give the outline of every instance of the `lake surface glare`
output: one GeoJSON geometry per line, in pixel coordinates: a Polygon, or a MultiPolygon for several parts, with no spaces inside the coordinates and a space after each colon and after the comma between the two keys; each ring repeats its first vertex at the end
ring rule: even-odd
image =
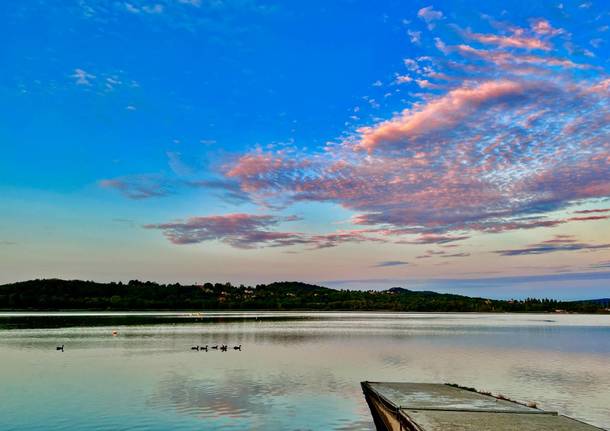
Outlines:
{"type": "Polygon", "coordinates": [[[361,313],[206,313],[199,319],[184,313],[0,313],[0,430],[370,430],[375,429],[359,385],[362,380],[458,383],[523,401],[534,401],[543,409],[553,410],[604,428],[610,428],[610,316],[582,315],[361,313]],[[190,346],[229,343],[229,351],[191,352],[190,346]],[[65,344],[65,353],[56,351],[55,346],[65,344]],[[241,343],[242,352],[230,348],[241,343]]]}

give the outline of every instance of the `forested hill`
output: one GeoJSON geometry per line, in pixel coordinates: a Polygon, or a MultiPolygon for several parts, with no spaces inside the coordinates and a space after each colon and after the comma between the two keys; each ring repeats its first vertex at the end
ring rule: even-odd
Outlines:
{"type": "Polygon", "coordinates": [[[531,299],[516,301],[504,301],[398,288],[381,291],[338,290],[297,282],[279,282],[251,287],[240,285],[206,283],[201,285],[162,284],[133,280],[128,283],[98,283],[90,281],[48,279],[20,282],[0,286],[0,309],[7,310],[255,310],[364,310],[464,312],[553,312],[560,310],[571,312],[606,312],[607,303],[591,301],[566,302],[544,299],[531,299]]]}

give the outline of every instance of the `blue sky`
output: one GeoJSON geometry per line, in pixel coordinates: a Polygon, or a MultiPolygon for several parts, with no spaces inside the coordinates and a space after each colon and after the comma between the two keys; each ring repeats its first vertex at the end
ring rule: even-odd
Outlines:
{"type": "Polygon", "coordinates": [[[0,85],[2,126],[0,130],[0,283],[42,276],[110,280],[134,278],[183,282],[226,281],[250,283],[295,279],[351,288],[411,287],[499,297],[539,295],[569,298],[610,296],[610,193],[608,40],[610,15],[603,2],[362,2],[358,1],[312,2],[161,0],[104,1],[100,0],[42,1],[0,5],[4,43],[0,85]]]}

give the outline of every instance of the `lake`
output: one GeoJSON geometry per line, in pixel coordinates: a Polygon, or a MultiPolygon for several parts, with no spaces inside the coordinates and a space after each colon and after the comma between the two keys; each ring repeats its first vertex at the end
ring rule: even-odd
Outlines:
{"type": "Polygon", "coordinates": [[[249,313],[206,313],[201,316],[177,313],[0,313],[0,429],[5,430],[253,430],[373,430],[372,420],[359,385],[362,380],[457,383],[524,401],[534,401],[543,409],[554,410],[601,427],[610,427],[610,315],[571,315],[420,313],[293,313],[253,312],[249,313]],[[190,346],[228,343],[230,351],[191,352],[190,346]],[[55,346],[65,344],[65,352],[56,351],[55,346]],[[230,348],[242,344],[242,352],[230,348]]]}

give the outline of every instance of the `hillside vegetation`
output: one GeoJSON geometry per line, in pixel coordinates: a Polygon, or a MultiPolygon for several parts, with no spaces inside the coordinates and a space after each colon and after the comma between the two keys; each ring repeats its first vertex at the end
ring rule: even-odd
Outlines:
{"type": "Polygon", "coordinates": [[[531,299],[510,301],[496,300],[397,288],[381,291],[337,290],[299,282],[279,282],[251,287],[240,285],[206,283],[201,285],[162,284],[133,280],[128,283],[99,283],[90,281],[48,279],[20,282],[0,286],[0,309],[9,310],[325,310],[366,310],[452,312],[553,312],[557,311],[594,313],[606,311],[607,303],[591,301],[563,302],[547,299],[531,299]]]}

